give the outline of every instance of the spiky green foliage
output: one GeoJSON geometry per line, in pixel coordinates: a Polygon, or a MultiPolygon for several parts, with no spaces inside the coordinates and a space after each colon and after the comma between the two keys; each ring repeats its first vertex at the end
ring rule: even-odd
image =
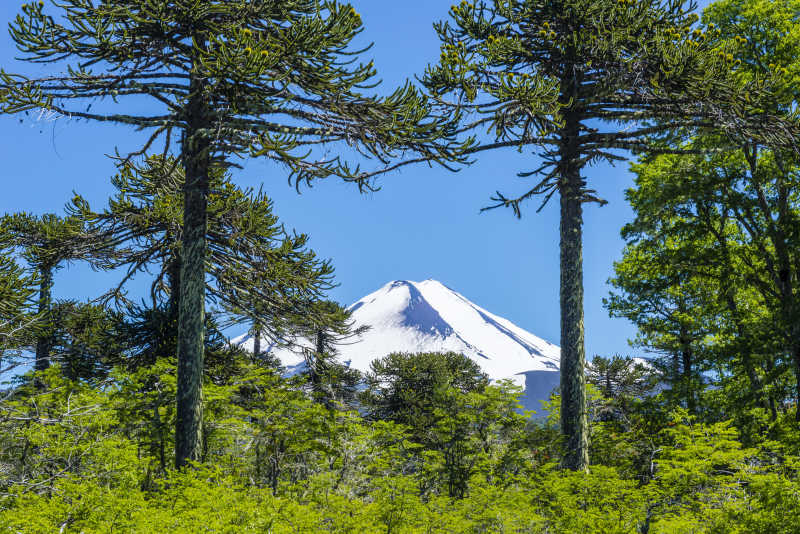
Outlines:
{"type": "Polygon", "coordinates": [[[41,2],[24,4],[10,31],[25,61],[67,67],[65,72],[37,80],[3,72],[4,112],[11,113],[43,107],[67,116],[132,125],[152,133],[147,149],[160,135],[170,136],[199,127],[210,156],[228,165],[228,155],[262,155],[286,165],[292,177],[303,181],[335,174],[353,180],[362,180],[359,168],[347,164],[337,156],[320,159],[307,158],[307,147],[344,141],[381,160],[397,149],[412,147],[435,159],[441,156],[443,147],[430,143],[445,133],[441,128],[449,119],[429,116],[424,97],[409,84],[385,98],[362,93],[374,84],[375,70],[371,62],[357,62],[359,50],[351,49],[351,41],[362,31],[361,16],[347,3],[306,1],[180,0],[167,4],[156,2],[70,0],[53,4],[52,10],[41,2]],[[117,104],[142,95],[151,99],[152,113],[134,114],[118,112],[104,103],[87,112],[85,100],[110,98],[117,104]]]}
{"type": "Polygon", "coordinates": [[[452,388],[465,393],[482,389],[488,385],[488,378],[474,361],[458,353],[449,352],[445,353],[393,353],[371,362],[368,378],[369,388],[365,393],[363,400],[373,418],[391,420],[411,426],[419,433],[418,438],[430,427],[438,394],[452,388]]]}
{"type": "MultiPolygon", "coordinates": [[[[672,150],[656,144],[655,139],[698,128],[716,127],[765,140],[788,143],[795,129],[793,121],[750,105],[740,94],[754,94],[763,99],[775,99],[762,91],[761,80],[751,79],[747,88],[730,72],[736,68],[727,47],[711,43],[718,29],[694,27],[699,18],[679,0],[557,0],[496,0],[476,3],[464,0],[450,10],[451,19],[435,26],[441,41],[441,61],[425,70],[424,84],[445,106],[474,114],[474,120],[465,125],[465,130],[486,129],[491,139],[470,150],[477,151],[506,147],[540,147],[541,166],[519,176],[536,178],[537,183],[515,199],[498,192],[493,207],[509,207],[520,217],[522,202],[543,194],[543,205],[558,191],[561,202],[561,272],[562,428],[573,452],[564,462],[570,468],[585,469],[588,464],[584,369],[582,251],[582,205],[587,202],[604,203],[586,183],[585,167],[603,161],[613,163],[624,158],[620,151],[672,150]]],[[[779,75],[769,78],[770,83],[783,84],[786,80],[779,75]]]]}
{"type": "Polygon", "coordinates": [[[9,372],[22,363],[21,358],[20,347],[24,345],[24,340],[28,338],[28,330],[36,325],[36,320],[27,312],[30,305],[30,299],[34,293],[36,280],[11,258],[5,254],[0,254],[0,374],[9,372]]]}
{"type": "Polygon", "coordinates": [[[62,115],[127,125],[147,131],[149,138],[135,154],[145,154],[160,137],[164,139],[163,155],[167,157],[173,136],[180,137],[180,162],[185,172],[178,348],[179,396],[179,465],[199,455],[205,290],[205,264],[211,168],[234,165],[233,156],[263,156],[284,165],[296,183],[335,175],[368,187],[370,175],[321,148],[322,143],[345,143],[367,157],[378,158],[381,173],[397,151],[409,147],[431,161],[452,157],[451,118],[432,116],[424,98],[409,83],[385,98],[362,94],[376,74],[371,63],[357,63],[351,42],[361,29],[361,18],[350,5],[312,0],[232,0],[177,0],[173,2],[114,0],[97,4],[91,0],[53,1],[52,16],[43,3],[25,4],[11,27],[11,36],[26,61],[64,67],[67,71],[36,80],[3,72],[0,76],[0,112],[15,113],[41,107],[62,115]],[[150,104],[139,114],[103,104],[91,112],[92,101],[105,98],[133,103],[145,97],[150,104]]]}
{"type": "Polygon", "coordinates": [[[99,254],[103,248],[103,243],[98,243],[94,236],[88,234],[84,221],[77,217],[63,217],[53,214],[36,215],[27,213],[4,215],[0,222],[0,243],[9,249],[19,252],[24,260],[37,270],[52,270],[63,267],[65,263],[92,257],[91,251],[96,250],[99,254]]]}
{"type": "Polygon", "coordinates": [[[51,313],[53,277],[54,273],[68,263],[79,260],[88,260],[99,261],[111,254],[111,249],[96,235],[91,234],[86,228],[85,222],[78,217],[60,217],[54,214],[36,215],[25,213],[6,215],[0,220],[0,245],[11,251],[18,252],[27,263],[39,281],[38,313],[41,319],[35,338],[36,368],[42,370],[49,366],[53,334],[51,313]]]}
{"type": "MultiPolygon", "coordinates": [[[[613,150],[655,151],[652,136],[682,127],[719,126],[729,133],[788,144],[795,136],[780,129],[793,125],[789,117],[773,116],[746,103],[761,96],[760,106],[777,100],[774,93],[765,91],[789,88],[791,81],[783,68],[747,78],[748,86],[741,86],[740,65],[731,55],[732,44],[719,40],[720,28],[698,26],[699,15],[691,12],[696,5],[673,1],[619,1],[593,2],[582,0],[549,2],[512,0],[486,3],[462,2],[451,9],[451,20],[435,25],[442,43],[441,62],[427,69],[423,80],[428,88],[445,102],[473,112],[476,118],[468,127],[485,127],[497,142],[470,149],[476,151],[507,146],[541,146],[544,163],[539,169],[519,175],[540,177],[540,183],[516,199],[498,195],[499,206],[511,207],[519,216],[522,202],[536,195],[550,195],[558,189],[566,123],[579,123],[574,140],[579,169],[599,161],[614,162],[624,158],[613,150]],[[769,117],[776,120],[768,129],[764,126],[769,117]],[[582,124],[590,120],[598,121],[596,127],[582,124]]],[[[584,202],[601,201],[588,189],[582,191],[584,202]]]]}
{"type": "Polygon", "coordinates": [[[616,355],[610,358],[595,356],[587,366],[587,381],[597,387],[603,397],[623,405],[627,402],[636,399],[642,398],[652,392],[656,385],[654,373],[648,362],[638,361],[632,358],[616,355]]]}
{"type": "Polygon", "coordinates": [[[326,300],[318,300],[312,307],[313,311],[305,316],[303,323],[298,325],[295,337],[300,336],[301,344],[294,350],[300,350],[305,358],[306,368],[302,374],[307,377],[314,398],[330,407],[356,406],[357,389],[361,382],[361,373],[338,361],[337,354],[339,346],[358,342],[361,335],[371,327],[366,324],[356,328],[352,319],[352,312],[334,301],[326,300]]]}
{"type": "MultiPolygon", "coordinates": [[[[206,265],[206,293],[210,301],[217,304],[218,312],[228,314],[233,321],[258,321],[262,326],[262,335],[273,341],[281,340],[317,315],[315,303],[332,284],[333,269],[330,262],[321,260],[308,247],[308,235],[287,231],[273,212],[273,203],[262,191],[240,190],[231,181],[230,174],[219,169],[212,171],[208,210],[209,219],[206,265]]],[[[177,319],[176,309],[180,277],[184,174],[174,159],[153,156],[142,164],[126,163],[112,179],[116,192],[102,212],[94,212],[86,201],[76,195],[71,208],[76,214],[91,221],[92,231],[102,236],[116,248],[116,254],[101,266],[110,269],[123,269],[124,275],[109,297],[127,303],[124,290],[129,281],[146,272],[155,271],[151,288],[152,302],[162,303],[175,314],[168,322],[174,330],[177,319]]]]}
{"type": "Polygon", "coordinates": [[[129,341],[124,335],[122,314],[97,303],[82,303],[72,300],[54,301],[51,311],[51,358],[59,363],[64,376],[71,380],[82,380],[96,382],[106,379],[111,368],[122,363],[122,357],[129,345],[129,341]]]}

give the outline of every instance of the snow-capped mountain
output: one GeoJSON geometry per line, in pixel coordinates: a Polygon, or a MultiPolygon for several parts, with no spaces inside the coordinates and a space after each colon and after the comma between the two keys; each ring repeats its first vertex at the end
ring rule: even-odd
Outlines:
{"type": "MultiPolygon", "coordinates": [[[[389,283],[350,306],[355,326],[369,325],[370,329],[357,341],[339,347],[339,357],[341,361],[361,371],[368,371],[373,360],[393,352],[459,352],[474,360],[492,380],[511,379],[526,390],[521,401],[525,409],[542,410],[539,400],[547,398],[551,390],[559,384],[560,348],[528,332],[509,321],[485,310],[436,280],[417,282],[398,280],[389,283]]],[[[278,349],[274,352],[290,371],[299,370],[304,364],[302,357],[287,349],[278,349]]],[[[252,339],[243,336],[235,341],[252,350],[252,339]]]]}

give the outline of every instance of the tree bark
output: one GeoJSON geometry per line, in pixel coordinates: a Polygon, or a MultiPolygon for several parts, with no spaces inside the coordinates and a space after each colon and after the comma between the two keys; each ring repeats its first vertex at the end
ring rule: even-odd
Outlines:
{"type": "Polygon", "coordinates": [[[576,147],[578,130],[576,121],[572,121],[567,117],[562,152],[562,174],[560,188],[561,221],[560,226],[560,302],[561,324],[561,364],[560,373],[561,395],[561,426],[566,448],[563,463],[564,467],[574,470],[588,470],[588,425],[585,388],[585,360],[583,306],[582,238],[582,181],[579,168],[575,162],[577,152],[576,147]]]}
{"type": "Polygon", "coordinates": [[[181,257],[178,338],[177,402],[175,448],[175,461],[178,468],[185,466],[190,461],[198,461],[202,455],[202,388],[204,349],[205,265],[210,156],[207,120],[208,109],[204,100],[202,79],[194,74],[190,83],[192,95],[187,110],[188,126],[184,133],[182,153],[185,172],[184,211],[181,257]]]}
{"type": "MultiPolygon", "coordinates": [[[[181,260],[176,250],[167,260],[165,265],[168,296],[166,307],[166,316],[160,324],[156,325],[157,337],[155,346],[145,361],[145,365],[153,365],[159,357],[171,357],[175,354],[177,334],[179,322],[180,282],[181,260]]],[[[167,240],[171,239],[168,235],[167,240]]]]}
{"type": "Polygon", "coordinates": [[[325,351],[326,338],[324,330],[320,329],[316,332],[315,340],[316,350],[317,354],[321,356],[325,351]]]}
{"type": "Polygon", "coordinates": [[[41,277],[38,307],[38,314],[45,319],[47,323],[37,338],[36,342],[35,371],[43,371],[49,368],[50,364],[50,353],[52,345],[52,319],[51,310],[53,275],[51,267],[42,267],[40,273],[41,277]]]}
{"type": "Polygon", "coordinates": [[[322,387],[320,374],[323,370],[325,354],[326,336],[324,330],[320,329],[316,332],[315,341],[315,352],[309,369],[312,385],[312,389],[318,398],[322,399],[324,404],[329,407],[331,406],[325,392],[322,387]]]}
{"type": "MultiPolygon", "coordinates": [[[[764,387],[762,382],[756,371],[753,361],[753,357],[748,347],[740,347],[738,351],[741,357],[743,366],[750,386],[750,393],[756,403],[766,410],[769,410],[769,404],[764,391],[764,387]]],[[[733,299],[729,297],[728,302],[728,306],[734,318],[738,339],[742,340],[746,339],[746,335],[744,325],[738,312],[738,307],[733,299]]]]}
{"type": "Polygon", "coordinates": [[[253,358],[257,361],[260,356],[261,352],[261,329],[259,324],[255,324],[253,330],[253,337],[254,341],[253,350],[253,358]]]}
{"type": "Polygon", "coordinates": [[[682,366],[682,375],[681,380],[683,384],[683,393],[687,411],[691,414],[695,414],[696,407],[692,383],[693,352],[689,342],[682,342],[681,350],[682,366]]]}
{"type": "Polygon", "coordinates": [[[749,163],[752,187],[757,196],[758,204],[767,224],[767,235],[775,250],[775,262],[772,273],[779,293],[783,317],[788,338],[787,343],[793,358],[797,401],[795,413],[796,422],[800,423],[800,330],[797,326],[797,312],[798,307],[794,287],[800,273],[793,267],[790,237],[786,230],[787,226],[791,228],[793,217],[790,212],[790,187],[781,173],[775,174],[777,197],[777,214],[773,215],[773,211],[761,180],[761,173],[758,164],[758,148],[754,145],[744,147],[744,155],[749,163]]]}
{"type": "Polygon", "coordinates": [[[168,319],[170,328],[176,329],[178,324],[180,295],[180,284],[181,262],[180,257],[177,253],[169,259],[166,268],[166,275],[169,294],[167,304],[168,319]]]}
{"type": "Polygon", "coordinates": [[[719,230],[716,229],[707,214],[709,210],[705,209],[703,213],[708,227],[718,241],[722,257],[722,275],[723,297],[734,322],[738,339],[735,352],[739,354],[749,382],[751,395],[756,403],[760,404],[766,411],[770,408],[765,395],[762,382],[756,371],[750,349],[740,343],[747,338],[745,327],[736,298],[733,271],[733,266],[728,247],[728,242],[725,231],[729,210],[727,209],[723,212],[719,230]]]}
{"type": "Polygon", "coordinates": [[[800,343],[796,343],[793,349],[793,356],[795,368],[796,386],[796,395],[795,418],[797,422],[800,422],[800,343]]]}

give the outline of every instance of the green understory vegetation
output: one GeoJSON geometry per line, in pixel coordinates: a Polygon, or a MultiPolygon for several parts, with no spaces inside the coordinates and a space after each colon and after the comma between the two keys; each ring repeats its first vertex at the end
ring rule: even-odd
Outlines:
{"type": "MultiPolygon", "coordinates": [[[[114,371],[97,383],[66,379],[62,367],[52,366],[35,381],[28,376],[3,403],[0,418],[0,531],[12,533],[89,532],[362,532],[366,533],[467,532],[564,533],[797,532],[800,524],[800,489],[797,427],[789,410],[772,422],[767,411],[751,410],[747,434],[729,421],[701,422],[660,394],[637,398],[631,395],[633,388],[653,389],[652,375],[630,359],[594,360],[599,372],[590,376],[592,466],[587,474],[559,468],[558,398],[546,405],[552,410],[546,418],[532,418],[515,410],[519,389],[508,383],[489,384],[469,360],[454,354],[393,355],[383,360],[375,381],[360,395],[359,411],[314,395],[307,376],[286,379],[275,369],[240,354],[222,378],[207,372],[203,460],[189,469],[171,469],[174,434],[175,363],[161,361],[133,372],[114,371]],[[603,374],[603,362],[615,370],[603,374]]],[[[720,392],[711,390],[702,399],[712,405],[726,402],[720,392]]]]}

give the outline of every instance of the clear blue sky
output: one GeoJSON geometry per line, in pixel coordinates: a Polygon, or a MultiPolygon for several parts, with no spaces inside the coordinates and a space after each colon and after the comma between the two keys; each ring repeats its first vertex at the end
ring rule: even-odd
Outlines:
{"type": "MultiPolygon", "coordinates": [[[[235,181],[242,186],[261,186],[275,200],[275,211],[287,226],[311,235],[311,245],[320,256],[332,259],[340,285],[330,296],[347,305],[391,280],[436,278],[481,306],[558,345],[559,339],[558,282],[558,199],[537,215],[534,202],[519,221],[508,211],[479,212],[496,189],[510,194],[523,192],[529,184],[514,175],[535,165],[536,157],[511,150],[483,154],[477,163],[455,174],[439,168],[408,167],[381,180],[382,191],[361,196],[353,187],[329,179],[297,194],[277,167],[261,161],[247,160],[243,171],[235,171],[235,181]]],[[[99,208],[111,192],[109,177],[115,168],[104,154],[138,148],[141,138],[125,128],[81,122],[25,118],[0,116],[0,157],[3,186],[0,211],[60,212],[75,189],[99,208]]],[[[585,318],[587,355],[633,354],[626,341],[636,333],[627,321],[609,318],[600,301],[609,292],[606,283],[623,246],[618,230],[633,217],[623,192],[633,184],[626,162],[613,167],[601,165],[586,170],[591,185],[610,203],[606,206],[586,205],[584,226],[585,318]]],[[[424,70],[427,63],[437,59],[439,51],[432,21],[445,17],[453,0],[414,0],[407,2],[377,2],[373,0],[352,0],[366,27],[360,41],[375,45],[365,56],[374,58],[385,91],[424,70]]],[[[113,273],[97,273],[75,266],[59,272],[54,290],[59,297],[81,298],[101,292],[117,279],[113,273]]],[[[6,71],[44,74],[49,71],[15,62],[16,51],[5,31],[0,34],[0,64],[6,71]]],[[[18,0],[0,1],[0,24],[4,29],[20,9],[18,0]]]]}

